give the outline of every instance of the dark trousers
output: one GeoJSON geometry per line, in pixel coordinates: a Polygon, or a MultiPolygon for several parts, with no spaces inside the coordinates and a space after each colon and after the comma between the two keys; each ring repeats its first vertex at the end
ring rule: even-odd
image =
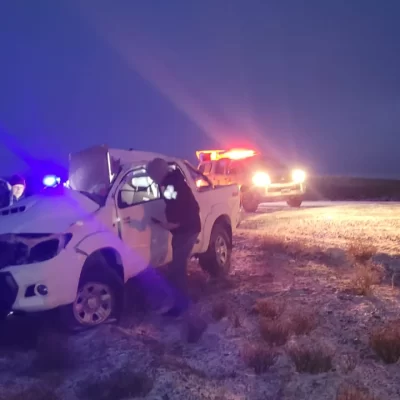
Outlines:
{"type": "Polygon", "coordinates": [[[169,267],[169,271],[171,279],[171,284],[164,279],[158,271],[151,266],[147,268],[136,277],[150,304],[153,309],[161,308],[165,302],[170,302],[171,297],[175,306],[183,310],[189,308],[190,304],[187,289],[187,265],[192,251],[198,237],[198,233],[193,234],[175,234],[172,238],[172,247],[173,257],[169,267]]]}
{"type": "Polygon", "coordinates": [[[194,246],[195,245],[199,234],[197,233],[191,233],[189,234],[174,234],[172,238],[172,249],[173,255],[172,260],[169,266],[169,270],[172,283],[175,287],[176,306],[179,307],[185,308],[189,306],[189,300],[187,288],[187,265],[194,246]]]}

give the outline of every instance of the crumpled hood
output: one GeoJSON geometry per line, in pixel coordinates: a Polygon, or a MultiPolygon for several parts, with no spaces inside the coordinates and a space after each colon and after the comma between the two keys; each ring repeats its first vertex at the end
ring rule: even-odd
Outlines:
{"type": "Polygon", "coordinates": [[[61,233],[66,231],[71,225],[79,220],[88,216],[99,209],[99,205],[81,193],[71,190],[66,189],[62,195],[52,195],[42,194],[29,197],[19,202],[8,208],[0,209],[0,234],[11,233],[61,233]]]}

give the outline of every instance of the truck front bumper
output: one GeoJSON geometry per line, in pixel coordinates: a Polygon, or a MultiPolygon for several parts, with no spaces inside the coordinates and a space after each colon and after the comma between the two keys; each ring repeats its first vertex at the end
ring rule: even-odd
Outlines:
{"type": "Polygon", "coordinates": [[[288,200],[292,198],[302,197],[305,193],[306,189],[306,185],[303,183],[288,183],[286,184],[273,184],[266,186],[268,187],[258,189],[258,193],[260,197],[261,202],[275,201],[284,200],[288,200]]]}
{"type": "Polygon", "coordinates": [[[14,311],[27,313],[50,310],[71,303],[75,300],[81,271],[85,257],[73,251],[67,251],[63,250],[58,256],[50,260],[42,262],[8,267],[0,270],[0,312],[9,312],[14,311]]]}

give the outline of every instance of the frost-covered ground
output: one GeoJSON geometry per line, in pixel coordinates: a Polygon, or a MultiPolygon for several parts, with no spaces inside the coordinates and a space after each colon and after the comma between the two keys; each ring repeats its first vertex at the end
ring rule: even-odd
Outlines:
{"type": "Polygon", "coordinates": [[[347,257],[348,247],[355,242],[376,245],[375,263],[390,277],[400,263],[398,256],[400,239],[400,205],[387,203],[364,203],[346,204],[310,203],[300,210],[292,210],[280,205],[262,206],[256,214],[246,217],[235,237],[232,273],[226,282],[212,283],[194,265],[191,271],[191,293],[211,323],[199,343],[189,344],[181,340],[182,322],[164,322],[161,318],[142,314],[126,316],[119,325],[109,325],[93,331],[67,338],[41,334],[38,346],[33,323],[23,322],[18,335],[8,336],[13,328],[5,328],[0,334],[0,399],[64,400],[75,399],[117,400],[124,391],[121,386],[131,386],[131,397],[159,400],[223,399],[242,400],[334,400],[339,386],[345,382],[354,382],[368,388],[382,400],[400,398],[399,364],[385,365],[369,347],[369,335],[372,329],[399,315],[399,291],[388,278],[374,288],[371,296],[356,296],[344,291],[354,273],[347,257]],[[253,310],[256,300],[265,298],[284,305],[282,318],[287,320],[311,311],[316,321],[316,328],[306,335],[290,337],[287,343],[274,349],[278,356],[267,372],[256,374],[246,361],[249,356],[248,345],[269,348],[260,335],[260,317],[253,310]],[[318,344],[332,352],[333,362],[330,371],[318,374],[298,373],[289,354],[290,347],[303,342],[305,346],[318,344]],[[106,394],[113,382],[113,394],[106,394]],[[119,371],[117,376],[108,377],[113,371],[119,371]],[[16,349],[9,344],[18,344],[16,349]]]}

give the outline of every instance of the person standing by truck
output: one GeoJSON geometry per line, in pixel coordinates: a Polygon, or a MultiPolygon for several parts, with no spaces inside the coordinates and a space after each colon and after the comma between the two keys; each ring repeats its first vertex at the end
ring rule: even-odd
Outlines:
{"type": "Polygon", "coordinates": [[[173,258],[169,268],[177,293],[174,304],[163,314],[167,316],[176,317],[187,311],[190,302],[187,291],[187,266],[190,255],[201,231],[200,209],[196,200],[182,173],[177,169],[171,171],[167,162],[163,159],[159,158],[155,158],[147,164],[147,171],[151,179],[159,185],[161,193],[166,205],[166,223],[157,220],[153,220],[172,233],[172,244],[173,258]]]}

